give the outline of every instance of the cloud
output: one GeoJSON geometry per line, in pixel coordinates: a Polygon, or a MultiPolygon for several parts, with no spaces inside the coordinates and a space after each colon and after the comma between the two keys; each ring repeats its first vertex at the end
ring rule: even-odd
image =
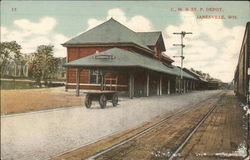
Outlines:
{"type": "Polygon", "coordinates": [[[66,55],[66,49],[59,44],[61,44],[68,40],[68,38],[62,34],[57,33],[53,30],[57,24],[57,22],[55,18],[51,17],[43,17],[37,22],[33,22],[27,19],[20,19],[14,20],[13,24],[16,29],[7,29],[6,27],[2,26],[1,27],[1,40],[4,41],[11,41],[15,40],[19,44],[23,47],[22,48],[21,52],[27,54],[33,53],[39,45],[54,45],[54,55],[57,57],[65,57],[66,55]]]}
{"type": "Polygon", "coordinates": [[[88,30],[95,27],[96,26],[104,22],[104,20],[99,20],[92,18],[90,18],[87,23],[88,23],[88,27],[87,30],[88,30]]]}
{"type": "Polygon", "coordinates": [[[55,26],[56,24],[56,20],[54,18],[50,17],[44,17],[37,23],[32,22],[27,19],[19,19],[14,21],[14,24],[24,31],[24,32],[29,33],[38,34],[42,34],[42,35],[46,34],[52,30],[55,26]]]}
{"type": "Polygon", "coordinates": [[[6,34],[8,31],[6,27],[4,27],[0,26],[0,31],[1,35],[6,34]]]}
{"type": "MultiPolygon", "coordinates": [[[[219,78],[226,82],[230,82],[233,78],[234,69],[235,69],[238,57],[236,56],[239,54],[244,32],[244,26],[237,26],[230,28],[225,26],[223,20],[217,19],[213,19],[197,20],[195,14],[192,12],[180,12],[181,23],[176,26],[171,25],[166,27],[164,31],[165,42],[167,50],[167,55],[172,56],[170,57],[180,55],[180,48],[172,46],[180,43],[180,35],[174,35],[173,32],[178,32],[183,31],[192,32],[192,35],[188,35],[184,38],[184,42],[186,46],[184,49],[184,54],[185,58],[184,62],[184,66],[188,68],[194,68],[198,70],[209,73],[216,78],[219,78]]],[[[176,58],[174,64],[179,65],[181,60],[176,58]]]]}
{"type": "Polygon", "coordinates": [[[55,48],[54,47],[56,55],[59,57],[66,57],[67,50],[66,49],[66,48],[61,46],[61,44],[69,40],[70,39],[62,34],[55,34],[52,39],[54,42],[58,42],[54,44],[55,48]]]}
{"type": "Polygon", "coordinates": [[[134,31],[138,32],[142,32],[151,31],[153,30],[153,26],[149,19],[146,18],[140,15],[132,16],[134,17],[129,18],[126,16],[124,11],[119,8],[114,8],[107,11],[107,15],[106,18],[102,19],[96,19],[92,18],[88,20],[88,25],[87,30],[88,30],[104,22],[112,17],[116,20],[134,31]]]}

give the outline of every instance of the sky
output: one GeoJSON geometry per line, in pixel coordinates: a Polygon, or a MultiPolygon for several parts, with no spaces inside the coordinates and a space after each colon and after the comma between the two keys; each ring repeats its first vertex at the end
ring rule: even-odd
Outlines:
{"type": "Polygon", "coordinates": [[[54,45],[54,55],[58,57],[66,57],[66,49],[61,44],[69,40],[79,34],[104,22],[112,17],[134,31],[161,31],[163,35],[166,49],[165,54],[169,56],[176,62],[172,64],[180,66],[180,58],[175,58],[172,56],[180,56],[180,48],[172,45],[180,43],[180,36],[172,33],[181,31],[192,32],[192,34],[185,36],[184,43],[186,46],[184,49],[184,67],[189,68],[193,68],[210,74],[212,77],[220,79],[225,82],[232,81],[238,58],[242,42],[246,24],[250,19],[250,4],[246,1],[176,1],[178,2],[170,1],[1,1],[1,41],[15,41],[22,46],[21,52],[25,54],[34,53],[38,45],[49,44],[54,45]]]}

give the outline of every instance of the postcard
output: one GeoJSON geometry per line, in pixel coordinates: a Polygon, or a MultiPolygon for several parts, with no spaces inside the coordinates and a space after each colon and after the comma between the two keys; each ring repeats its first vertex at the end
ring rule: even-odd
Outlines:
{"type": "Polygon", "coordinates": [[[249,114],[249,93],[250,19],[250,9],[248,1],[1,1],[1,41],[0,45],[1,57],[1,160],[33,160],[55,159],[59,160],[90,159],[189,159],[224,159],[228,158],[249,159],[249,114]]]}

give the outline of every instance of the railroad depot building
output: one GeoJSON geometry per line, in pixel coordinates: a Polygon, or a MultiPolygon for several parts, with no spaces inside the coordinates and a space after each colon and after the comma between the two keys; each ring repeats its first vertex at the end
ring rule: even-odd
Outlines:
{"type": "Polygon", "coordinates": [[[66,89],[76,89],[77,95],[79,95],[79,90],[114,90],[124,92],[132,98],[135,96],[144,96],[168,94],[180,92],[183,87],[182,92],[187,92],[195,89],[195,84],[198,80],[196,77],[183,71],[183,86],[181,88],[180,79],[181,69],[171,64],[175,61],[162,53],[166,50],[161,32],[135,32],[115,20],[112,18],[107,21],[73,38],[62,45],[67,48],[67,62],[64,67],[67,67],[66,85],[66,89]]]}

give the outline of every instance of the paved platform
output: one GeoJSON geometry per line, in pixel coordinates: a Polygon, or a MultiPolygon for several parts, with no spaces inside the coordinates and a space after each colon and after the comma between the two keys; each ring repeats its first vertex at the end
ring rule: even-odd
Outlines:
{"type": "Polygon", "coordinates": [[[112,103],[109,103],[106,109],[100,109],[99,104],[93,104],[93,108],[87,109],[81,106],[50,111],[27,113],[13,116],[1,117],[1,159],[5,160],[10,159],[26,160],[35,159],[48,159],[57,155],[73,149],[75,149],[116,133],[147,122],[153,118],[194,104],[202,101],[213,95],[214,95],[221,91],[197,91],[181,95],[177,95],[149,97],[130,99],[122,99],[117,107],[112,107],[112,103]]]}

